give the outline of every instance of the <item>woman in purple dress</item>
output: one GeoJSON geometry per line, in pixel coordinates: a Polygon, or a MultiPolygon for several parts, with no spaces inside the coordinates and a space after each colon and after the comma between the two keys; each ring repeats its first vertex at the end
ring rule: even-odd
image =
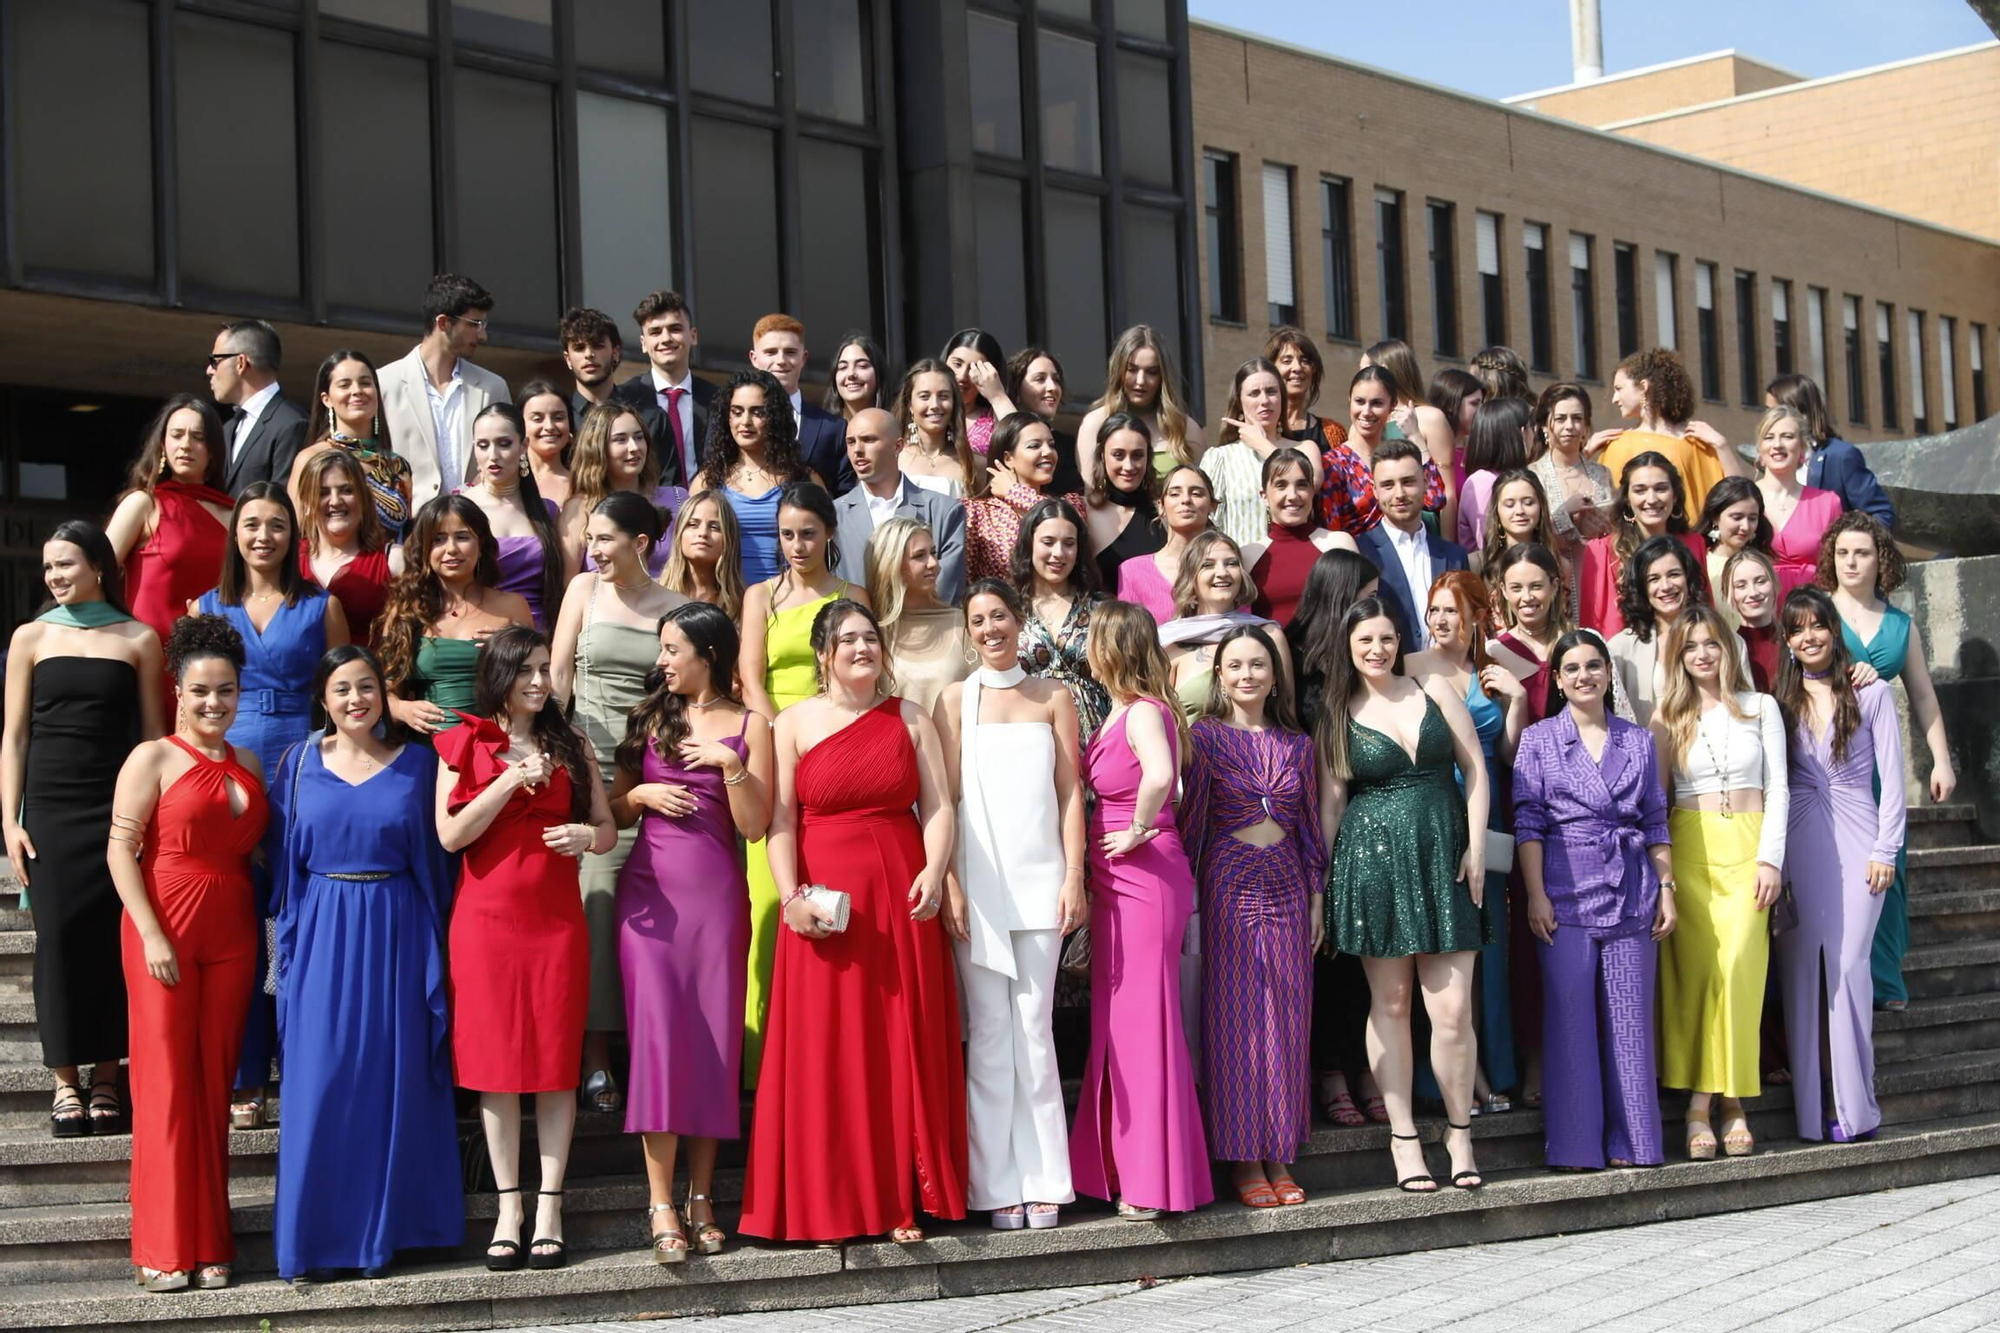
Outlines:
{"type": "Polygon", "coordinates": [[[1891,687],[1879,678],[1856,690],[1849,677],[1850,659],[1837,611],[1827,593],[1804,587],[1787,596],[1780,619],[1788,651],[1781,659],[1773,691],[1791,727],[1789,833],[1785,868],[1789,901],[1774,907],[1773,932],[1800,1138],[1844,1142],[1872,1138],[1882,1119],[1873,1088],[1871,946],[1906,831],[1901,732],[1891,687]]]}
{"type": "Polygon", "coordinates": [[[631,1043],[626,1130],[644,1135],[653,1257],[662,1265],[684,1261],[691,1246],[671,1197],[680,1138],[689,1139],[687,1222],[697,1228],[694,1244],[704,1255],[719,1252],[727,1238],[716,1223],[712,1199],[718,1140],[740,1136],[740,1068],[750,927],[748,889],[737,841],[763,839],[770,812],[772,753],[769,725],[730,693],[739,637],[729,617],[712,605],[695,601],[670,610],[659,622],[660,655],[656,683],[631,716],[611,797],[613,817],[622,828],[640,822],[639,839],[619,874],[616,903],[620,964],[625,983],[626,1029],[631,1043]]]}
{"type": "Polygon", "coordinates": [[[1312,958],[1321,943],[1326,852],[1319,817],[1318,782],[1310,738],[1293,727],[1288,689],[1271,633],[1258,626],[1238,626],[1221,639],[1202,714],[1191,728],[1185,823],[1201,900],[1203,1097],[1211,1152],[1231,1164],[1239,1201],[1254,1208],[1306,1202],[1288,1167],[1311,1132],[1309,1031],[1312,1000],[1312,958]]]}
{"type": "Polygon", "coordinates": [[[527,602],[536,628],[548,634],[568,582],[579,570],[557,535],[558,506],[540,495],[530,464],[525,423],[520,410],[511,403],[496,402],[483,409],[474,420],[471,454],[465,468],[466,482],[460,490],[484,512],[498,545],[498,590],[520,594],[527,602]]]}
{"type": "Polygon", "coordinates": [[[1528,894],[1527,923],[1536,940],[1545,999],[1542,1027],[1546,1161],[1560,1171],[1663,1163],[1653,1016],[1659,942],[1676,923],[1667,804],[1651,733],[1611,713],[1612,670],[1608,650],[1596,631],[1572,630],[1551,650],[1551,715],[1526,729],[1517,748],[1513,778],[1516,854],[1528,894]]]}
{"type": "Polygon", "coordinates": [[[1112,709],[1084,755],[1084,775],[1098,799],[1089,816],[1091,908],[1091,1039],[1082,1092],[1070,1138],[1073,1183],[1078,1192],[1117,1201],[1119,1217],[1149,1222],[1165,1211],[1189,1211],[1213,1200],[1213,1186],[1181,1008],[1180,959],[1196,891],[1178,832],[1173,800],[1184,742],[1184,724],[1166,682],[1166,665],[1151,615],[1135,604],[1111,601],[1097,607],[1086,653],[1091,677],[1107,692],[1112,709]]]}

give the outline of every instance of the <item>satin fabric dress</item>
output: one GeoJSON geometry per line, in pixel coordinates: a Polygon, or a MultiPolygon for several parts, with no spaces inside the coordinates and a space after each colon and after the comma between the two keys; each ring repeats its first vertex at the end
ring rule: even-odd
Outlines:
{"type": "MultiPolygon", "coordinates": [[[[1896,875],[1883,897],[1880,919],[1876,927],[1871,957],[1875,1004],[1878,1008],[1892,1002],[1908,1002],[1908,990],[1902,972],[1902,961],[1909,944],[1907,869],[1907,844],[1898,846],[1895,859],[1896,875]]],[[[1884,682],[1897,680],[1907,664],[1912,618],[1898,608],[1885,604],[1881,621],[1874,635],[1864,643],[1852,628],[1842,623],[1842,637],[1852,659],[1869,661],[1884,682]]],[[[1877,765],[1876,781],[1900,794],[1904,775],[1900,766],[1892,770],[1877,765]]]]}
{"type": "MultiPolygon", "coordinates": [[[[129,553],[123,563],[127,603],[133,616],[156,632],[164,646],[175,620],[187,614],[189,603],[217,583],[229,539],[229,527],[206,509],[202,501],[230,510],[234,504],[227,492],[168,479],[157,482],[153,491],[156,515],[153,535],[129,553]]],[[[171,732],[176,706],[174,682],[163,675],[159,684],[164,693],[166,725],[171,732]]]]}
{"type": "Polygon", "coordinates": [[[1181,958],[1188,921],[1195,908],[1195,886],[1171,800],[1155,816],[1156,835],[1115,860],[1101,850],[1104,836],[1130,826],[1142,772],[1125,733],[1132,708],[1157,710],[1178,769],[1178,736],[1166,703],[1142,698],[1104,727],[1086,749],[1083,774],[1096,799],[1089,816],[1091,915],[1091,1038],[1084,1079],[1070,1138],[1072,1176],[1077,1192],[1143,1207],[1186,1212],[1214,1199],[1207,1146],[1184,1024],[1180,988],[1181,958]]]}
{"type": "Polygon", "coordinates": [[[194,764],[165,788],[145,832],[141,866],[149,902],[175,952],[180,978],[171,988],[152,978],[146,966],[143,941],[128,914],[121,928],[122,966],[129,1000],[130,1054],[132,1262],[155,1270],[175,1271],[233,1262],[234,1250],[229,1199],[228,1109],[248,1002],[261,980],[256,965],[260,935],[248,859],[265,833],[269,807],[261,783],[233,757],[211,760],[177,737],[168,737],[194,764]],[[232,787],[246,799],[242,813],[231,813],[232,787]]]}
{"type": "Polygon", "coordinates": [[[1657,452],[1666,457],[1679,474],[1685,493],[1686,515],[1690,521],[1702,511],[1709,490],[1726,475],[1712,446],[1691,438],[1639,430],[1625,430],[1607,445],[1598,461],[1609,472],[1614,488],[1622,485],[1624,474],[1632,459],[1645,452],[1657,452]]]}
{"type": "MultiPolygon", "coordinates": [[[[359,552],[335,573],[326,590],[340,602],[353,641],[374,648],[376,623],[386,603],[390,579],[388,551],[386,547],[380,550],[359,552]]],[[[300,546],[301,573],[310,581],[317,583],[311,569],[310,552],[302,539],[300,546]]]]}
{"type": "Polygon", "coordinates": [[[1806,486],[1793,510],[1782,526],[1774,529],[1771,549],[1776,558],[1779,585],[1776,595],[1781,599],[1793,589],[1814,583],[1821,541],[1826,531],[1844,512],[1840,496],[1833,492],[1806,486]]]}
{"type": "Polygon", "coordinates": [[[892,696],[804,753],[796,767],[798,884],[822,884],[850,894],[850,921],[845,932],[809,940],[786,927],[780,934],[745,1185],[741,1232],[776,1240],[833,1241],[915,1225],[919,1211],[947,1221],[965,1216],[968,1149],[965,1088],[950,943],[940,916],[917,922],[910,917],[909,890],[925,866],[925,850],[913,808],[921,793],[916,751],[901,717],[902,700],[892,696]]]}

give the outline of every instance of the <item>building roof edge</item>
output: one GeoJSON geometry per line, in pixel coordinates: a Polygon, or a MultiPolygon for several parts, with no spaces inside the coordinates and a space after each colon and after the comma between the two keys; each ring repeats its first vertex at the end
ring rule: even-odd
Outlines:
{"type": "Polygon", "coordinates": [[[1947,50],[1919,55],[1864,68],[1823,76],[1794,83],[1605,124],[1599,128],[1614,132],[1626,128],[1673,119],[1719,108],[1828,86],[1932,62],[1956,58],[2000,47],[2000,38],[1947,50]]]}
{"type": "Polygon", "coordinates": [[[1498,100],[1509,106],[1543,97],[1595,87],[1725,58],[1736,58],[1802,81],[1808,77],[1793,70],[1731,48],[1723,49],[1662,62],[1605,75],[1598,79],[1585,82],[1572,82],[1535,91],[1512,95],[1498,100]]]}

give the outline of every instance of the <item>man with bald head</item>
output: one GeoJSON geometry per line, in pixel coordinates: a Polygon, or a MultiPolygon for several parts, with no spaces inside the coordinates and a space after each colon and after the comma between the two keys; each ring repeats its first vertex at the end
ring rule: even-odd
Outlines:
{"type": "Polygon", "coordinates": [[[846,427],[846,457],[858,484],[835,501],[841,577],[852,579],[864,576],[867,541],[879,525],[894,517],[908,517],[928,526],[936,542],[940,566],[937,596],[954,605],[963,598],[965,582],[965,522],[963,506],[957,500],[917,486],[902,474],[899,464],[901,441],[893,416],[880,408],[870,408],[856,414],[846,427]]]}

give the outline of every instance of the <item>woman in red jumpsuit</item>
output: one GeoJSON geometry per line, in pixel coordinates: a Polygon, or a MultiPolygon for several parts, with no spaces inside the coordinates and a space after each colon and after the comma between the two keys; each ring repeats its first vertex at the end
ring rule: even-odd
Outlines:
{"type": "Polygon", "coordinates": [[[175,622],[166,643],[166,661],[177,695],[174,732],[136,748],[119,771],[107,859],[124,908],[122,960],[129,1000],[132,1145],[132,1256],[139,1283],[151,1291],[226,1287],[234,1251],[228,1193],[228,1105],[247,1010],[257,978],[258,932],[248,860],[265,831],[268,811],[259,761],[253,750],[230,746],[226,735],[236,715],[244,647],[236,630],[220,617],[194,615],[175,622]]]}

